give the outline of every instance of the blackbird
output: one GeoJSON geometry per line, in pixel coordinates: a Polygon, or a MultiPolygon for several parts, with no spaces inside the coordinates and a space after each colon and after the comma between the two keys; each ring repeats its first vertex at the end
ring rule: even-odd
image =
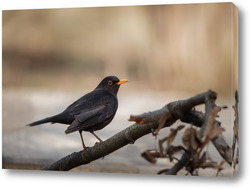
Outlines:
{"type": "Polygon", "coordinates": [[[53,124],[54,123],[68,124],[69,125],[65,132],[67,134],[77,131],[79,131],[82,143],[83,149],[85,151],[86,147],[83,140],[82,131],[88,131],[92,134],[101,142],[103,141],[93,132],[102,129],[111,122],[114,117],[118,107],[117,93],[121,84],[122,84],[128,81],[124,79],[119,80],[116,76],[108,76],[102,80],[99,84],[92,92],[88,93],[79,99],[69,106],[62,112],[54,116],[48,117],[44,119],[28,124],[28,126],[34,126],[50,122],[53,124]]]}

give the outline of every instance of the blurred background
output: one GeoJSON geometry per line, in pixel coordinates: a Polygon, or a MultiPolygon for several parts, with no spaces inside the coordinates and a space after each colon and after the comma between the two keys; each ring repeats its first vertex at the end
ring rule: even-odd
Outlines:
{"type": "MultiPolygon", "coordinates": [[[[211,89],[218,93],[218,105],[227,105],[229,108],[223,112],[220,118],[226,129],[225,135],[228,143],[232,142],[233,111],[231,108],[233,104],[234,92],[238,87],[238,80],[237,27],[237,18],[231,3],[199,4],[116,7],[81,8],[26,10],[11,10],[3,11],[2,41],[3,101],[3,164],[6,168],[28,168],[32,163],[32,168],[52,162],[72,152],[81,150],[81,142],[78,133],[67,135],[63,133],[67,126],[56,124],[52,126],[48,124],[32,128],[24,127],[31,122],[61,112],[70,104],[86,93],[94,89],[105,76],[115,75],[121,79],[126,78],[129,82],[121,86],[118,94],[119,106],[115,119],[108,127],[96,133],[104,140],[132,124],[127,121],[131,114],[138,114],[160,108],[169,102],[192,96],[211,89]]],[[[91,171],[153,173],[157,170],[157,166],[150,165],[140,157],[140,153],[147,149],[155,148],[155,138],[149,135],[138,140],[134,145],[129,145],[105,158],[82,168],[85,171],[91,171]],[[115,163],[126,166],[117,167],[115,163]]],[[[85,133],[86,142],[89,147],[96,142],[92,135],[85,133]]],[[[159,138],[168,135],[168,129],[164,129],[160,134],[159,138]]],[[[215,159],[219,157],[211,146],[211,154],[215,159]]],[[[159,167],[165,166],[166,162],[160,162],[159,167]]]]}

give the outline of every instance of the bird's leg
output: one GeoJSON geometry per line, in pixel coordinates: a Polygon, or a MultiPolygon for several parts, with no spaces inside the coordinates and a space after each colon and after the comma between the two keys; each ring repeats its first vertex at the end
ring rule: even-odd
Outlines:
{"type": "Polygon", "coordinates": [[[95,133],[90,131],[90,133],[96,137],[100,142],[103,142],[95,133]]]}
{"type": "Polygon", "coordinates": [[[79,132],[81,138],[83,149],[84,152],[86,148],[86,147],[84,143],[82,135],[82,131],[80,129],[79,132]]]}
{"type": "MultiPolygon", "coordinates": [[[[95,145],[99,143],[103,142],[95,133],[90,131],[90,133],[96,137],[100,142],[96,142],[95,145]]],[[[104,156],[101,158],[104,159],[104,156]]]]}

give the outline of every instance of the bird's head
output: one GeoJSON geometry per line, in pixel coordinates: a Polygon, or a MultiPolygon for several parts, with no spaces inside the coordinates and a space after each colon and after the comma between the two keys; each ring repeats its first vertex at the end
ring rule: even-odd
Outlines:
{"type": "Polygon", "coordinates": [[[127,82],[129,80],[125,79],[121,79],[121,80],[119,79],[115,76],[107,76],[109,77],[105,77],[100,83],[97,87],[96,89],[103,89],[114,95],[116,95],[119,89],[120,85],[127,82]]]}

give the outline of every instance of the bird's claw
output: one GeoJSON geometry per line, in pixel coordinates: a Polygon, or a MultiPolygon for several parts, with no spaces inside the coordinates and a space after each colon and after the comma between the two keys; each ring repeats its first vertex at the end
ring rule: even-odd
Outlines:
{"type": "Polygon", "coordinates": [[[96,145],[102,143],[101,140],[100,142],[97,142],[93,145],[96,145]]]}
{"type": "Polygon", "coordinates": [[[83,156],[85,154],[85,150],[84,150],[81,152],[81,156],[83,156]]]}
{"type": "Polygon", "coordinates": [[[88,148],[91,148],[89,147],[85,147],[86,148],[82,150],[84,151],[81,152],[82,157],[83,156],[88,148]]]}

